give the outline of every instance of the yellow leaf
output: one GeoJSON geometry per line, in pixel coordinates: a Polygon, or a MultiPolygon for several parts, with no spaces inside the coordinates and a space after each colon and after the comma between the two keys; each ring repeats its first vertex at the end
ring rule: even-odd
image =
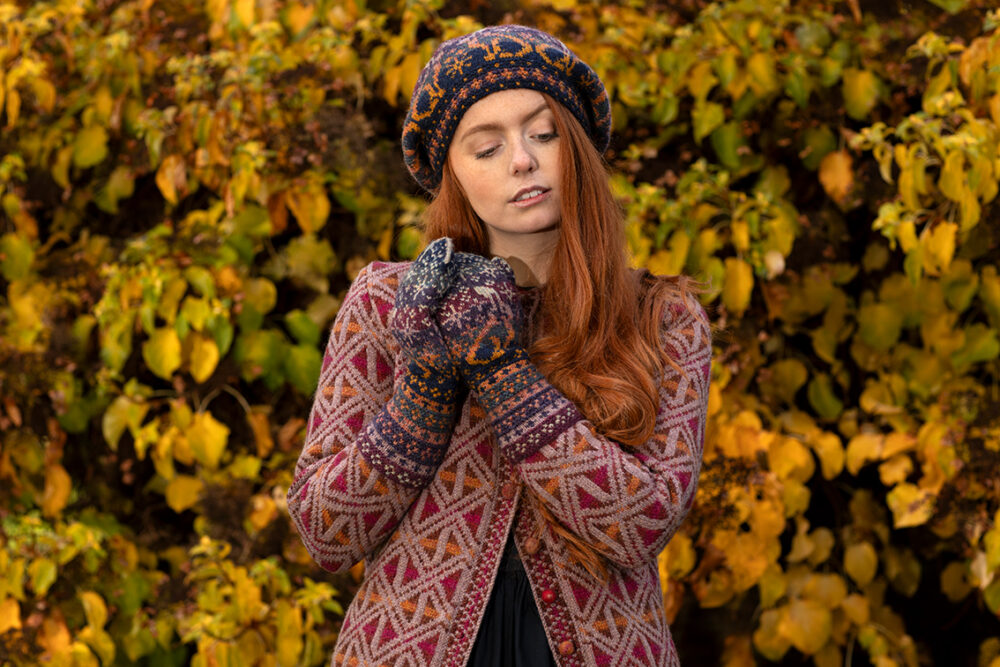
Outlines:
{"type": "Polygon", "coordinates": [[[305,5],[299,2],[288,3],[285,12],[285,20],[290,33],[293,37],[299,35],[308,25],[312,21],[316,7],[312,4],[305,5]]]}
{"type": "Polygon", "coordinates": [[[824,527],[814,529],[810,536],[814,547],[813,551],[808,558],[809,563],[815,567],[824,562],[829,558],[835,544],[835,540],[832,531],[824,527]]]}
{"type": "Polygon", "coordinates": [[[187,193],[187,174],[184,160],[180,155],[172,154],[163,159],[157,171],[155,181],[163,197],[170,203],[176,205],[181,197],[187,193]]]}
{"type": "Polygon", "coordinates": [[[847,586],[843,578],[837,574],[821,573],[810,574],[802,591],[803,596],[821,603],[828,608],[837,608],[847,596],[847,586]]]}
{"type": "Polygon", "coordinates": [[[946,157],[938,181],[938,186],[942,194],[949,199],[956,202],[961,201],[964,193],[968,188],[966,184],[966,176],[964,168],[965,162],[964,154],[958,150],[951,150],[946,157]]]}
{"type": "Polygon", "coordinates": [[[71,637],[61,611],[57,607],[43,620],[40,631],[36,639],[37,644],[53,657],[67,654],[71,644],[71,637]]]}
{"type": "Polygon", "coordinates": [[[190,333],[191,344],[190,361],[190,373],[197,383],[203,383],[212,375],[220,358],[219,350],[213,338],[196,333],[190,333]]]}
{"type": "Polygon", "coordinates": [[[883,459],[887,459],[901,453],[911,451],[915,446],[917,442],[916,438],[908,433],[895,431],[886,436],[883,445],[881,455],[883,459]]]}
{"type": "Polygon", "coordinates": [[[839,204],[845,203],[854,185],[853,163],[850,154],[845,150],[839,150],[828,153],[820,163],[818,176],[822,186],[830,198],[839,204]]]}
{"type": "Polygon", "coordinates": [[[696,555],[690,537],[684,533],[677,532],[671,539],[659,557],[663,572],[669,577],[675,579],[681,579],[691,572],[695,565],[696,555]]]}
{"type": "Polygon", "coordinates": [[[808,599],[798,599],[790,602],[779,624],[780,633],[789,640],[794,647],[806,655],[811,655],[819,651],[829,640],[832,629],[832,615],[830,610],[818,602],[808,599]]]}
{"type": "Polygon", "coordinates": [[[845,109],[848,115],[856,120],[863,120],[874,107],[878,100],[880,84],[878,77],[870,71],[853,68],[848,68],[843,71],[842,80],[842,92],[845,104],[845,109]]]}
{"type": "Polygon", "coordinates": [[[951,562],[942,571],[940,577],[940,584],[942,592],[946,595],[951,602],[957,602],[963,599],[971,592],[972,588],[967,579],[966,574],[966,567],[964,563],[960,562],[951,562]]]}
{"type": "Polygon", "coordinates": [[[845,452],[840,438],[834,433],[824,432],[811,440],[810,444],[820,461],[822,474],[825,479],[829,480],[835,478],[843,471],[845,460],[845,452]]]}
{"type": "Polygon", "coordinates": [[[66,146],[56,152],[51,169],[51,173],[54,181],[64,189],[70,187],[69,176],[69,169],[74,151],[74,146],[66,146]]]}
{"type": "Polygon", "coordinates": [[[739,258],[729,257],[725,259],[725,280],[722,292],[723,303],[732,315],[741,315],[748,307],[754,283],[752,268],[748,263],[739,258]]]}
{"type": "Polygon", "coordinates": [[[856,435],[849,441],[846,453],[846,466],[851,475],[857,475],[858,471],[869,461],[879,460],[881,455],[883,436],[869,433],[861,433],[856,435]]]}
{"type": "Polygon", "coordinates": [[[803,444],[794,438],[786,437],[778,437],[768,451],[769,468],[782,482],[790,479],[805,483],[812,477],[815,467],[813,456],[803,444]]]}
{"type": "Polygon", "coordinates": [[[182,352],[181,342],[176,331],[173,327],[162,327],[153,331],[148,340],[142,344],[142,356],[148,368],[158,377],[169,380],[181,364],[182,352]]]}
{"type": "Polygon", "coordinates": [[[57,569],[56,564],[52,559],[46,558],[34,558],[28,566],[28,572],[31,579],[32,588],[39,598],[43,597],[57,578],[57,569]]]}
{"type": "Polygon", "coordinates": [[[920,242],[923,252],[923,268],[930,275],[939,275],[948,271],[955,253],[958,225],[954,223],[942,222],[926,229],[920,234],[920,242]]]}
{"type": "Polygon", "coordinates": [[[194,506],[198,501],[204,485],[200,479],[187,475],[178,475],[169,482],[165,490],[166,502],[175,512],[179,513],[194,506]]]}
{"type": "Polygon", "coordinates": [[[72,486],[70,477],[64,468],[58,464],[53,464],[46,467],[45,476],[45,483],[42,501],[43,514],[47,517],[57,516],[67,504],[72,486]]]}
{"type": "Polygon", "coordinates": [[[399,85],[400,91],[408,101],[411,97],[421,70],[423,65],[422,58],[419,51],[414,51],[405,56],[399,66],[400,70],[400,78],[399,85]]]}
{"type": "Polygon", "coordinates": [[[186,433],[192,452],[198,461],[211,469],[217,468],[227,444],[230,429],[207,412],[200,412],[195,415],[191,424],[186,433]]]}
{"type": "Polygon", "coordinates": [[[330,203],[322,184],[317,181],[310,181],[306,182],[300,179],[297,183],[298,187],[286,192],[286,203],[289,209],[295,217],[299,226],[306,234],[310,234],[321,229],[326,223],[330,210],[330,203]]]}
{"type": "Polygon", "coordinates": [[[924,489],[920,489],[911,483],[900,483],[887,496],[887,502],[893,514],[895,528],[901,528],[922,525],[928,521],[933,513],[934,502],[932,493],[924,489]]]}
{"type": "Polygon", "coordinates": [[[844,559],[844,568],[846,572],[855,582],[860,587],[865,587],[873,580],[877,570],[878,560],[875,550],[868,542],[859,542],[850,546],[845,550],[844,559]]]}
{"type": "Polygon", "coordinates": [[[101,163],[107,156],[108,151],[107,146],[108,136],[104,126],[94,125],[82,129],[77,133],[73,147],[73,164],[80,168],[87,168],[101,163]]]}
{"type": "Polygon", "coordinates": [[[904,481],[909,474],[913,469],[913,463],[910,457],[904,453],[900,453],[887,460],[880,465],[878,469],[881,481],[886,486],[892,486],[900,482],[904,481]]]}
{"type": "Polygon", "coordinates": [[[768,609],[761,614],[758,626],[752,636],[754,647],[767,659],[773,662],[780,661],[791,646],[790,640],[779,630],[787,613],[787,608],[783,607],[779,609],[768,609]]]}
{"type": "Polygon", "coordinates": [[[255,531],[261,531],[276,518],[278,514],[275,501],[268,495],[264,494],[257,494],[252,497],[251,506],[251,511],[248,517],[249,523],[255,531]]]}
{"type": "Polygon", "coordinates": [[[747,63],[747,70],[749,74],[749,85],[757,97],[764,97],[778,90],[780,85],[777,77],[773,57],[767,52],[757,52],[750,57],[747,63]]]}
{"type": "Polygon", "coordinates": [[[755,667],[757,663],[753,655],[753,649],[751,641],[751,637],[744,635],[730,635],[725,638],[724,646],[721,658],[721,667],[755,667]]]}
{"type": "Polygon", "coordinates": [[[870,606],[868,598],[862,595],[856,593],[852,593],[845,598],[841,603],[841,607],[844,611],[846,616],[854,623],[859,626],[867,623],[870,617],[870,606]]]}
{"type": "Polygon", "coordinates": [[[56,99],[56,90],[53,84],[46,79],[38,77],[31,80],[32,90],[35,97],[36,103],[41,110],[47,113],[51,112],[54,107],[56,99]]]}
{"type": "Polygon", "coordinates": [[[274,442],[271,433],[270,423],[267,412],[259,411],[256,407],[254,410],[246,414],[246,418],[254,435],[256,446],[257,456],[262,459],[267,457],[274,448],[274,442]]]}
{"type": "Polygon", "coordinates": [[[14,629],[20,629],[22,626],[20,614],[20,609],[18,601],[14,597],[9,597],[0,602],[0,636],[8,631],[14,629]]]}
{"type": "Polygon", "coordinates": [[[235,4],[233,9],[237,18],[242,25],[246,27],[252,26],[254,22],[255,6],[255,0],[234,0],[235,4]]]}
{"type": "Polygon", "coordinates": [[[19,92],[15,89],[11,89],[7,94],[6,104],[7,120],[6,128],[13,128],[17,123],[21,106],[21,98],[19,92]]]}
{"type": "Polygon", "coordinates": [[[79,594],[84,610],[88,625],[98,628],[103,628],[107,622],[108,612],[106,604],[103,598],[98,594],[92,591],[84,591],[79,594]]]}
{"type": "Polygon", "coordinates": [[[775,563],[770,563],[761,576],[758,582],[761,604],[764,608],[768,608],[772,606],[786,593],[787,587],[787,580],[780,566],[775,563]]]}

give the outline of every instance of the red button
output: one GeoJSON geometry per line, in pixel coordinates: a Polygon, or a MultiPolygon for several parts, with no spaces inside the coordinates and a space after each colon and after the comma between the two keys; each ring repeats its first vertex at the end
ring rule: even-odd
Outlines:
{"type": "Polygon", "coordinates": [[[550,603],[554,601],[556,597],[554,591],[550,589],[546,589],[541,593],[542,600],[546,603],[550,603]]]}
{"type": "Polygon", "coordinates": [[[539,540],[533,537],[525,539],[524,545],[524,549],[527,555],[533,555],[537,552],[540,545],[539,540]]]}
{"type": "Polygon", "coordinates": [[[575,646],[573,642],[569,640],[561,642],[558,646],[559,653],[564,656],[568,656],[574,653],[575,649],[575,646]]]}
{"type": "Polygon", "coordinates": [[[514,498],[516,492],[516,488],[514,484],[510,482],[502,484],[501,493],[502,497],[508,500],[514,498]]]}

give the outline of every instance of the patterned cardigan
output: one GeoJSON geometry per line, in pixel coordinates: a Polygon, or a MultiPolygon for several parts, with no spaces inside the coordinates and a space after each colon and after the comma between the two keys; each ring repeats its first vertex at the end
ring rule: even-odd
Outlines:
{"type": "MultiPolygon", "coordinates": [[[[711,347],[708,321],[699,304],[670,303],[661,340],[684,373],[668,367],[661,378],[659,408],[653,437],[637,448],[624,448],[597,433],[588,421],[580,420],[534,454],[515,464],[500,456],[483,411],[473,396],[464,397],[448,451],[434,477],[420,489],[394,483],[360,454],[368,423],[387,401],[407,364],[387,325],[398,281],[409,263],[375,263],[365,267],[352,285],[333,325],[304,446],[288,496],[289,511],[308,550],[324,569],[341,572],[364,558],[366,577],[347,611],[332,659],[332,665],[463,666],[468,660],[510,529],[524,564],[552,651],[560,666],[678,665],[676,651],[665,619],[656,558],[692,506],[700,466],[708,392],[711,347]],[[534,498],[544,498],[548,509],[566,529],[607,552],[609,578],[597,579],[569,557],[565,546],[539,517],[534,498]]],[[[530,337],[538,298],[524,297],[530,337]]]]}

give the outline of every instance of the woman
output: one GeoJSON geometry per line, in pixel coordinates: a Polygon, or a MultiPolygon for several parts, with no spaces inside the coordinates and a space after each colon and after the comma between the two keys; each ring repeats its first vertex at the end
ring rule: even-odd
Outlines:
{"type": "Polygon", "coordinates": [[[360,273],[347,294],[331,332],[307,439],[289,495],[289,508],[308,550],[325,569],[339,572],[364,559],[366,576],[345,617],[332,660],[334,665],[674,665],[678,658],[664,618],[656,558],[692,504],[700,465],[710,366],[709,326],[703,311],[683,281],[628,270],[621,212],[612,197],[601,157],[609,141],[610,111],[606,89],[591,69],[551,35],[521,26],[499,26],[442,43],[418,79],[404,128],[404,160],[417,181],[435,195],[425,215],[427,238],[438,238],[412,263],[372,263],[360,273]]]}

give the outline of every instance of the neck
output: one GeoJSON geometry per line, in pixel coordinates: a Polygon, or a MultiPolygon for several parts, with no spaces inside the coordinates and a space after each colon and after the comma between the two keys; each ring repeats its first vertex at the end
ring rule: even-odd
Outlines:
{"type": "Polygon", "coordinates": [[[505,259],[513,270],[517,285],[524,287],[531,287],[543,285],[547,282],[558,235],[558,230],[548,230],[537,234],[499,235],[490,235],[490,254],[505,259]]]}

